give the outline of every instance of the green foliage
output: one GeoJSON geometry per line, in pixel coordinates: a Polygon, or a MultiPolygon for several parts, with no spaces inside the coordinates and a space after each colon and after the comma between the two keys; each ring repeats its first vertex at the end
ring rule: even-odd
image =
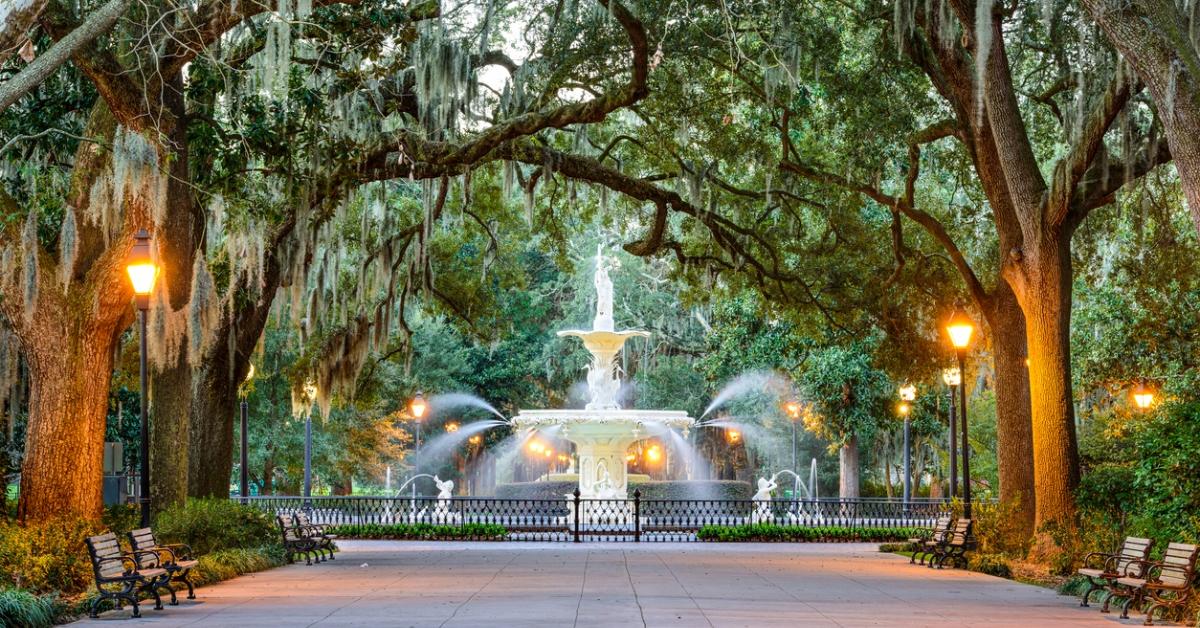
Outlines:
{"type": "Polygon", "coordinates": [[[92,580],[92,567],[86,551],[85,538],[103,532],[99,523],[74,518],[64,517],[25,527],[12,522],[0,524],[0,580],[3,584],[39,594],[57,591],[67,595],[79,593],[88,587],[92,580]]]}
{"type": "Polygon", "coordinates": [[[697,539],[704,541],[727,542],[895,542],[904,540],[918,534],[921,530],[916,528],[844,527],[826,526],[810,527],[784,526],[769,524],[748,524],[750,525],[727,526],[708,525],[701,528],[697,533],[697,539]]]}
{"type": "Polygon", "coordinates": [[[977,552],[968,553],[968,569],[990,575],[1008,579],[1012,579],[1012,571],[1009,562],[1005,555],[1001,554],[992,554],[977,552]]]}
{"type": "Polygon", "coordinates": [[[872,362],[873,342],[860,340],[844,345],[835,345],[824,348],[811,356],[798,378],[804,399],[813,405],[818,417],[818,430],[835,445],[841,446],[853,433],[864,439],[870,439],[880,424],[881,417],[890,416],[888,403],[892,397],[892,384],[887,374],[875,367],[872,362]]]}
{"type": "Polygon", "coordinates": [[[342,538],[372,539],[421,540],[446,540],[461,539],[498,541],[507,539],[508,531],[504,526],[496,524],[466,523],[460,526],[419,523],[415,524],[352,524],[335,526],[330,532],[342,538]]]}
{"type": "Polygon", "coordinates": [[[641,500],[687,500],[691,499],[720,500],[749,500],[754,492],[750,482],[731,480],[698,480],[694,481],[667,481],[629,482],[628,493],[632,497],[634,490],[641,490],[641,500]]]}
{"type": "Polygon", "coordinates": [[[204,555],[220,550],[259,547],[276,543],[278,535],[276,526],[270,515],[262,511],[227,499],[214,498],[210,499],[190,499],[185,504],[171,508],[159,514],[154,523],[155,534],[164,542],[186,543],[198,554],[204,555]]]}
{"type": "Polygon", "coordinates": [[[1200,455],[1200,400],[1184,403],[1168,403],[1140,428],[1134,437],[1139,455],[1134,467],[1134,491],[1140,503],[1135,516],[1134,528],[1164,546],[1169,541],[1200,542],[1200,455]]]}
{"type": "Polygon", "coordinates": [[[54,625],[56,617],[62,612],[63,606],[57,597],[53,595],[39,596],[23,589],[9,588],[0,588],[0,626],[15,628],[42,628],[54,625]]]}
{"type": "Polygon", "coordinates": [[[101,520],[104,529],[114,532],[119,537],[123,537],[127,532],[140,527],[140,508],[134,504],[116,504],[106,507],[101,520]]]}
{"type": "Polygon", "coordinates": [[[572,495],[574,490],[578,487],[578,482],[572,481],[549,481],[545,482],[521,482],[497,484],[495,488],[495,497],[499,499],[549,500],[562,500],[567,496],[572,495]]]}

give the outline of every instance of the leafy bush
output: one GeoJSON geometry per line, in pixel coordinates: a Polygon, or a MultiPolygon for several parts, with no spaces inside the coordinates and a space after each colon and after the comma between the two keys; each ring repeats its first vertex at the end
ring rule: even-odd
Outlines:
{"type": "Polygon", "coordinates": [[[1007,559],[1001,554],[977,553],[968,553],[968,569],[990,575],[1008,579],[1012,579],[1012,571],[1007,559]]]}
{"type": "Polygon", "coordinates": [[[548,481],[544,482],[528,482],[497,484],[495,490],[495,496],[499,499],[556,500],[561,500],[567,495],[571,495],[578,485],[576,481],[548,481]]]}
{"type": "Polygon", "coordinates": [[[716,480],[712,481],[664,481],[630,482],[628,494],[632,497],[634,490],[640,490],[642,500],[749,500],[754,492],[749,482],[743,481],[716,480]]]}
{"type": "Polygon", "coordinates": [[[334,527],[330,532],[342,538],[377,539],[429,540],[442,539],[502,540],[507,538],[508,531],[505,527],[497,524],[489,524],[467,523],[460,526],[440,525],[420,523],[416,524],[364,524],[342,525],[334,527]]]}
{"type": "Polygon", "coordinates": [[[881,543],[878,550],[882,553],[894,553],[909,552],[911,548],[909,543],[881,543]]]}
{"type": "MultiPolygon", "coordinates": [[[[734,481],[718,480],[714,481],[630,481],[628,488],[628,494],[631,499],[635,490],[640,490],[642,500],[685,500],[692,499],[715,500],[749,500],[753,494],[752,486],[746,481],[734,481]]],[[[560,500],[573,493],[578,485],[576,481],[550,481],[546,482],[528,482],[500,484],[496,486],[496,497],[500,499],[560,500]]]]}
{"type": "Polygon", "coordinates": [[[159,514],[154,524],[155,533],[162,542],[186,543],[198,554],[208,554],[219,550],[243,548],[257,548],[278,542],[278,531],[270,514],[228,499],[189,499],[184,505],[171,508],[159,514]]]}
{"type": "Polygon", "coordinates": [[[0,626],[15,628],[39,628],[53,626],[56,618],[62,611],[64,607],[54,595],[43,596],[36,595],[25,590],[8,588],[0,590],[0,626]]]}
{"type": "Polygon", "coordinates": [[[69,518],[61,518],[23,527],[13,522],[0,524],[0,586],[11,586],[34,593],[60,592],[69,595],[80,593],[92,583],[92,570],[85,546],[86,537],[101,533],[104,527],[98,522],[69,518]]]}
{"type": "Polygon", "coordinates": [[[120,504],[107,506],[101,520],[105,529],[114,533],[123,538],[127,532],[141,527],[140,522],[140,510],[138,506],[133,504],[120,504]]]}
{"type": "Polygon", "coordinates": [[[919,533],[919,528],[842,527],[828,526],[807,527],[795,526],[783,526],[768,524],[755,524],[753,525],[721,526],[704,526],[697,532],[697,539],[704,541],[727,542],[895,542],[905,540],[919,533]]]}

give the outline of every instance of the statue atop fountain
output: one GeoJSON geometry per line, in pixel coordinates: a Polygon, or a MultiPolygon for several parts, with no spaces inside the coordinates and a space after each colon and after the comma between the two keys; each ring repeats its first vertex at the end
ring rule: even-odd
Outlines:
{"type": "Polygon", "coordinates": [[[622,384],[617,358],[628,338],[648,337],[650,333],[639,330],[616,330],[613,313],[614,293],[611,273],[620,267],[617,258],[604,255],[603,246],[597,248],[593,281],[596,292],[596,307],[591,330],[569,330],[557,332],[560,337],[578,337],[591,355],[586,374],[588,400],[583,410],[524,410],[511,422],[515,427],[533,430],[562,425],[561,436],[575,443],[579,490],[582,498],[625,499],[627,495],[626,455],[628,447],[642,437],[644,424],[687,430],[695,421],[684,412],[674,411],[621,409],[617,398],[622,384]]]}
{"type": "Polygon", "coordinates": [[[752,523],[756,524],[768,522],[772,521],[772,509],[771,505],[772,499],[771,492],[778,486],[774,477],[768,479],[764,477],[760,477],[757,481],[757,492],[752,496],[752,500],[754,507],[751,517],[752,523]]]}

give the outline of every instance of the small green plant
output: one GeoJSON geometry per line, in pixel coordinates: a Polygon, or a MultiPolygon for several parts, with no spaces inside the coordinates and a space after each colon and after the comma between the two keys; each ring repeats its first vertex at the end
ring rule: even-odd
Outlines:
{"type": "Polygon", "coordinates": [[[414,540],[455,539],[490,540],[503,540],[507,538],[508,532],[504,526],[495,524],[468,523],[458,526],[419,523],[417,524],[355,524],[335,526],[330,532],[342,538],[414,540]]]}
{"type": "Polygon", "coordinates": [[[0,590],[0,626],[15,628],[40,628],[52,626],[55,622],[56,617],[63,611],[63,606],[55,595],[40,596],[21,589],[7,588],[0,590]]]}
{"type": "Polygon", "coordinates": [[[264,512],[228,499],[191,499],[183,505],[171,508],[159,514],[154,523],[155,533],[163,542],[186,543],[198,554],[202,555],[225,549],[256,548],[278,542],[278,532],[272,517],[264,512]]]}
{"type": "Polygon", "coordinates": [[[892,553],[907,552],[911,549],[908,543],[881,543],[878,550],[882,553],[892,553]]]}
{"type": "Polygon", "coordinates": [[[813,527],[787,526],[768,524],[755,524],[751,525],[719,526],[704,526],[697,533],[697,539],[704,541],[727,542],[893,542],[902,541],[915,535],[920,530],[916,528],[848,527],[832,526],[817,526],[813,527]]]}

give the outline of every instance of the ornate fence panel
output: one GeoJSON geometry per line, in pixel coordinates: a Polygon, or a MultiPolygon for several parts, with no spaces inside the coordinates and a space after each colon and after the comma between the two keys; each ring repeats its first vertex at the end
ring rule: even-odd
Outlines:
{"type": "Polygon", "coordinates": [[[583,542],[606,541],[688,542],[702,540],[794,541],[799,540],[854,540],[893,531],[901,537],[912,527],[929,527],[939,515],[951,512],[950,503],[938,500],[824,499],[818,500],[648,500],[636,493],[627,499],[501,499],[477,497],[373,497],[369,496],[251,497],[242,501],[270,513],[307,511],[314,523],[356,527],[349,536],[368,538],[393,538],[397,533],[406,538],[434,540],[490,540],[583,542]]]}

